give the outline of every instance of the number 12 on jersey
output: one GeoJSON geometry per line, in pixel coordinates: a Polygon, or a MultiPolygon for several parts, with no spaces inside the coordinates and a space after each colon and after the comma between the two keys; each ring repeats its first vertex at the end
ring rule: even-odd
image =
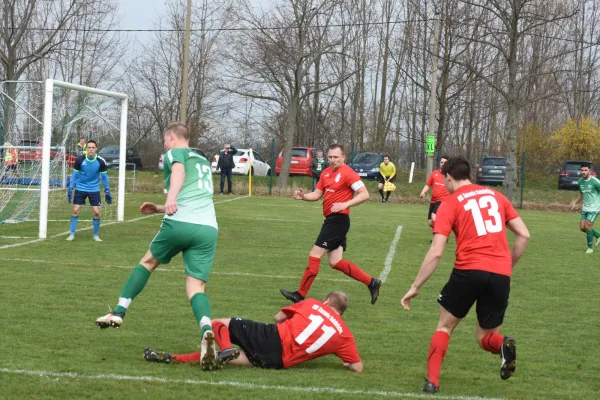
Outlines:
{"type": "Polygon", "coordinates": [[[322,333],[320,337],[310,346],[306,350],[307,354],[312,354],[322,347],[336,332],[334,328],[326,325],[322,325],[324,321],[324,318],[318,315],[310,314],[309,318],[311,322],[295,339],[296,342],[301,345],[321,326],[322,333]]]}
{"type": "Polygon", "coordinates": [[[496,233],[502,231],[502,219],[499,213],[499,206],[497,200],[491,195],[479,197],[479,200],[473,199],[468,200],[464,207],[465,211],[471,211],[472,216],[474,221],[478,236],[482,236],[488,233],[496,233]],[[484,221],[481,211],[483,209],[488,209],[488,214],[491,219],[485,219],[484,221]]]}

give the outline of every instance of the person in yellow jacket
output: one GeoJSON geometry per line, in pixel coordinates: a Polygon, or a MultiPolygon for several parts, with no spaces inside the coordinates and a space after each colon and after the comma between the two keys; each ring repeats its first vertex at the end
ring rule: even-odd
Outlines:
{"type": "Polygon", "coordinates": [[[14,148],[12,144],[7,142],[8,143],[4,143],[4,163],[6,172],[13,170],[13,171],[17,169],[18,163],[18,151],[14,148]]]}
{"type": "Polygon", "coordinates": [[[378,177],[379,182],[378,187],[381,198],[382,203],[386,203],[388,201],[391,191],[385,191],[385,182],[394,182],[396,175],[396,169],[395,165],[391,162],[388,154],[384,155],[384,161],[380,165],[380,173],[378,177]],[[384,192],[386,193],[384,198],[384,192]]]}

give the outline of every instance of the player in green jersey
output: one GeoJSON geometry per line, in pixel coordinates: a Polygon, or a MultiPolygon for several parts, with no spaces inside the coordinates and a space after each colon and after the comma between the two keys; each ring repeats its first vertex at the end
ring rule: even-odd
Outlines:
{"type": "Polygon", "coordinates": [[[593,229],[593,225],[600,211],[600,180],[591,174],[589,164],[582,164],[580,169],[581,177],[578,182],[580,190],[577,198],[571,204],[571,210],[575,210],[578,203],[583,199],[583,204],[580,219],[580,230],[586,233],[587,237],[587,242],[588,248],[586,253],[593,253],[594,238],[596,238],[596,247],[600,242],[600,233],[593,229]]]}
{"type": "Polygon", "coordinates": [[[213,370],[219,367],[216,355],[210,316],[210,302],[205,293],[205,288],[213,263],[216,247],[218,228],[213,201],[213,184],[210,162],[189,148],[189,132],[183,123],[173,123],[168,126],[164,134],[164,146],[166,153],[164,157],[164,182],[168,194],[164,206],[148,202],[143,203],[140,209],[142,214],[165,213],[159,232],[152,241],[149,250],[132,272],[124,286],[114,311],[96,320],[96,324],[101,328],[120,327],[126,312],[132,301],[143,289],[153,271],[161,264],[167,264],[176,255],[181,252],[183,256],[186,279],[186,292],[195,316],[202,332],[201,349],[202,358],[201,363],[203,370],[213,370]]]}

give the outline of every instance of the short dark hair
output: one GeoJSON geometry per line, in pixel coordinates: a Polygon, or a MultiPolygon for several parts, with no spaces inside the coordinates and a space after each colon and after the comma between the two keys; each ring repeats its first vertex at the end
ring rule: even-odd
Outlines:
{"type": "Polygon", "coordinates": [[[590,167],[590,163],[586,163],[588,162],[584,163],[581,163],[580,168],[584,168],[584,167],[589,169],[590,167]]]}
{"type": "Polygon", "coordinates": [[[449,158],[443,166],[441,171],[444,176],[449,175],[454,179],[458,181],[470,179],[471,172],[471,168],[468,160],[462,156],[458,156],[449,158]]]}
{"type": "Polygon", "coordinates": [[[330,301],[330,307],[336,309],[341,316],[347,308],[348,304],[348,297],[346,293],[342,291],[335,291],[327,294],[324,300],[325,302],[328,298],[330,301]]]}
{"type": "Polygon", "coordinates": [[[97,148],[97,142],[93,140],[88,140],[86,144],[86,148],[90,143],[93,143],[97,148]]]}
{"type": "Polygon", "coordinates": [[[328,150],[341,149],[339,150],[343,153],[341,154],[345,154],[345,153],[343,145],[336,143],[334,143],[329,146],[328,150]]]}
{"type": "Polygon", "coordinates": [[[190,137],[188,129],[186,125],[180,122],[173,122],[168,125],[164,133],[165,135],[171,132],[175,134],[177,137],[188,140],[190,139],[190,137]]]}
{"type": "Polygon", "coordinates": [[[390,155],[388,154],[384,154],[383,158],[387,158],[386,157],[389,159],[390,159],[390,155]]]}
{"type": "Polygon", "coordinates": [[[449,160],[450,157],[448,155],[444,154],[443,153],[440,157],[440,160],[443,159],[449,160]]]}

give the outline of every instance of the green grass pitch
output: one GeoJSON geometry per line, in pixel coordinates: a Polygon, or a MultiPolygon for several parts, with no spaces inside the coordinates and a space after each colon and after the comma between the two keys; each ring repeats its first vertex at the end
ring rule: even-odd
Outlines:
{"type": "MultiPolygon", "coordinates": [[[[199,332],[185,294],[183,268],[181,256],[154,273],[143,293],[133,301],[122,329],[98,330],[93,321],[113,307],[130,270],[144,254],[160,223],[160,215],[101,227],[102,244],[91,241],[91,230],[79,232],[75,242],[65,242],[66,235],[15,247],[5,247],[30,241],[38,233],[34,223],[0,226],[0,287],[2,310],[0,328],[0,399],[92,398],[107,399],[191,398],[266,399],[317,398],[419,398],[426,373],[427,350],[438,316],[436,297],[450,274],[456,241],[451,238],[439,268],[406,313],[399,301],[410,285],[429,246],[430,232],[426,224],[426,206],[382,204],[372,202],[352,209],[347,257],[373,276],[380,276],[398,225],[403,227],[388,276],[376,305],[371,306],[367,288],[323,264],[309,295],[320,298],[332,290],[345,290],[351,298],[345,319],[355,336],[365,368],[360,375],[344,370],[334,355],[312,361],[289,370],[275,371],[230,366],[215,373],[204,373],[196,365],[164,365],[148,363],[140,356],[145,346],[173,352],[195,352],[199,344],[199,332]]],[[[475,314],[470,313],[453,335],[442,370],[441,391],[431,398],[468,399],[479,397],[510,399],[597,399],[600,395],[598,284],[600,280],[600,253],[585,255],[585,235],[578,231],[578,217],[575,213],[525,212],[521,213],[531,232],[531,244],[513,274],[511,297],[503,332],[518,339],[518,368],[509,381],[499,380],[499,358],[479,349],[475,341],[475,314]]],[[[236,199],[215,195],[220,232],[216,259],[207,292],[211,300],[213,317],[239,316],[269,323],[286,301],[279,293],[279,288],[295,289],[305,267],[309,251],[322,223],[321,205],[280,198],[254,197],[236,199]]],[[[130,194],[125,216],[129,221],[140,216],[137,209],[143,200],[162,201],[163,194],[130,194]]],[[[68,231],[68,221],[49,224],[50,237],[68,231]]],[[[64,219],[69,219],[70,205],[64,204],[64,219]]],[[[92,225],[88,222],[80,222],[80,229],[92,225]]]]}

